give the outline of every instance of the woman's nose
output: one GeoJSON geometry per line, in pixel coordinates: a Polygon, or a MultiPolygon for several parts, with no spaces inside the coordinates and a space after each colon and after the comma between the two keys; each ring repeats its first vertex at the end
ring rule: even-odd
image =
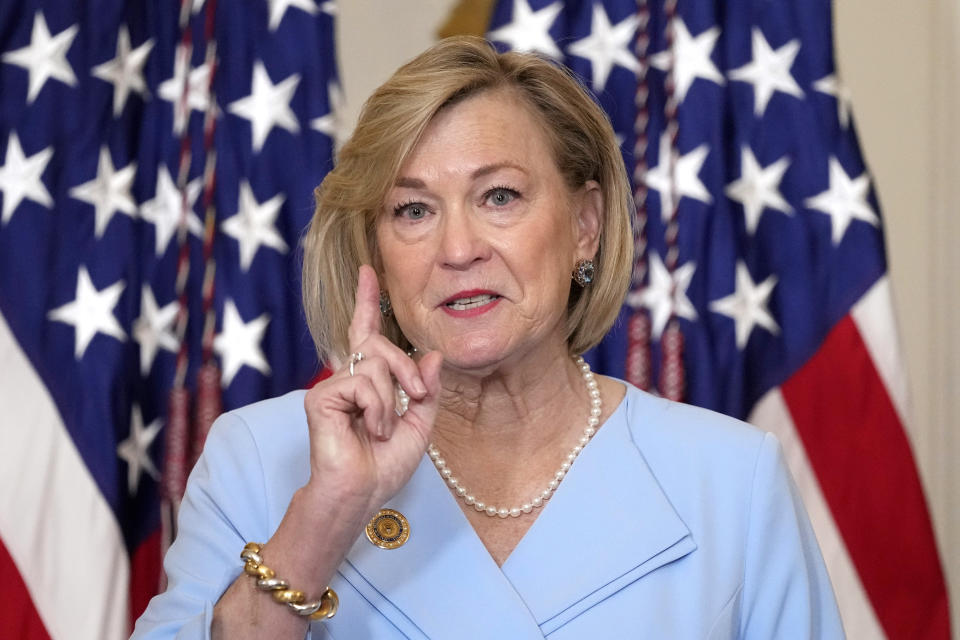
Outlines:
{"type": "Polygon", "coordinates": [[[442,222],[440,252],[442,261],[445,266],[455,269],[466,269],[477,262],[481,262],[489,258],[491,249],[488,241],[484,234],[479,221],[475,220],[470,210],[464,207],[448,211],[442,222]]]}

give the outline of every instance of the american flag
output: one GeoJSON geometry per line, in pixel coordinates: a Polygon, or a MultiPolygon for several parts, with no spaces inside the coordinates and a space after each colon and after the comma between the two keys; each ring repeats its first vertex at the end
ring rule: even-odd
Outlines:
{"type": "Polygon", "coordinates": [[[634,284],[614,331],[588,356],[597,369],[669,396],[745,419],[776,433],[783,444],[827,561],[849,638],[949,638],[950,627],[946,589],[923,492],[906,435],[906,394],[892,314],[882,224],[872,182],[858,147],[847,93],[838,75],[833,53],[830,0],[694,2],[671,0],[500,0],[494,8],[488,37],[503,48],[539,52],[566,64],[585,80],[609,115],[633,179],[638,211],[634,284]]]}
{"type": "Polygon", "coordinates": [[[316,0],[137,2],[63,2],[52,0],[0,0],[0,407],[0,432],[7,454],[0,471],[0,560],[5,568],[0,586],[4,637],[122,639],[159,585],[163,524],[170,531],[183,482],[213,413],[307,385],[318,366],[299,306],[298,255],[299,235],[312,214],[312,191],[331,166],[340,97],[334,55],[334,3],[316,0]]]}

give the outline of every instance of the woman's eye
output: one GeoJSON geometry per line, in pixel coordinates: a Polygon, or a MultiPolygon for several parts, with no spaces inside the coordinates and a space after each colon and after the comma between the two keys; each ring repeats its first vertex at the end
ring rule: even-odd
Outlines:
{"type": "Polygon", "coordinates": [[[512,189],[504,187],[500,187],[490,190],[486,195],[485,200],[494,206],[501,207],[510,203],[519,196],[519,193],[512,189]]]}
{"type": "Polygon", "coordinates": [[[405,217],[411,220],[418,220],[424,218],[427,214],[427,208],[423,204],[417,203],[408,203],[410,204],[400,205],[395,208],[395,215],[405,217]]]}

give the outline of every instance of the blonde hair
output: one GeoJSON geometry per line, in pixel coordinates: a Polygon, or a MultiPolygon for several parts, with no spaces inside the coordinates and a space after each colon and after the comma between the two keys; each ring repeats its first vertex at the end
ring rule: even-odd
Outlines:
{"type": "MultiPolygon", "coordinates": [[[[366,263],[377,265],[374,231],[378,215],[400,169],[433,117],[444,107],[482,91],[507,88],[529,105],[546,132],[557,166],[569,189],[576,190],[592,179],[599,183],[604,203],[599,247],[595,258],[595,281],[582,289],[573,283],[566,322],[568,350],[580,354],[598,343],[615,321],[629,284],[633,260],[632,229],[633,205],[625,167],[611,126],[605,114],[570,72],[536,55],[509,52],[500,54],[487,42],[479,38],[458,37],[442,40],[403,66],[365,102],[354,133],[339,152],[337,164],[315,191],[316,211],[304,238],[302,287],[306,319],[321,359],[342,358],[349,352],[348,331],[353,312],[359,265],[366,263]]],[[[394,317],[384,318],[384,334],[401,348],[409,347],[394,317]]]]}

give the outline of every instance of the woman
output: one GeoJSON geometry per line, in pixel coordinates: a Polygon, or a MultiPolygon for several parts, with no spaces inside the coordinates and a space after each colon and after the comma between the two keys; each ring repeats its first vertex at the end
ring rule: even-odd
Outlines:
{"type": "Polygon", "coordinates": [[[337,638],[581,638],[635,636],[650,638],[838,638],[842,632],[832,592],[813,536],[772,437],[725,417],[651,397],[617,380],[593,375],[577,355],[597,343],[613,322],[627,288],[632,260],[629,185],[609,122],[576,81],[550,63],[527,55],[499,54],[481,40],[444,40],[399,70],[366,104],[355,133],[317,193],[318,208],[306,238],[303,299],[317,347],[337,373],[310,389],[223,415],[212,431],[183,500],[178,537],[165,560],[169,591],[153,600],[137,627],[134,637],[302,638],[306,633],[337,638]]]}

